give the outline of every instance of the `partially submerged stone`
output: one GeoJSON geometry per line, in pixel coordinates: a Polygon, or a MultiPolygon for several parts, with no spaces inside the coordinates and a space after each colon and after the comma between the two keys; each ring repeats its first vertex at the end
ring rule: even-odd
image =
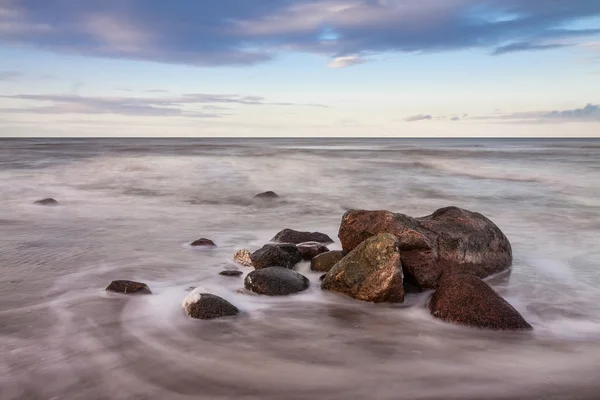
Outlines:
{"type": "Polygon", "coordinates": [[[188,316],[192,318],[205,320],[238,315],[239,311],[236,307],[226,300],[218,296],[206,293],[200,293],[200,289],[196,289],[189,294],[183,301],[182,306],[188,316]]]}
{"type": "Polygon", "coordinates": [[[58,201],[52,198],[47,198],[39,200],[38,200],[33,203],[37,205],[54,206],[59,204],[58,201]]]}
{"type": "Polygon", "coordinates": [[[327,272],[347,254],[343,251],[335,250],[337,251],[329,251],[318,255],[311,260],[311,270],[318,272],[327,272]]]}
{"type": "Polygon", "coordinates": [[[115,280],[110,283],[106,289],[106,291],[125,294],[150,294],[152,293],[149,287],[144,283],[126,280],[115,280]]]}
{"type": "Polygon", "coordinates": [[[385,233],[366,239],[336,264],[327,274],[321,285],[321,289],[343,294],[358,300],[377,303],[385,302],[400,303],[404,301],[403,274],[400,256],[399,243],[396,237],[390,234],[385,233]]]}
{"type": "Polygon", "coordinates": [[[238,270],[224,270],[219,273],[219,275],[230,277],[237,277],[243,275],[243,272],[238,270]]]}
{"type": "Polygon", "coordinates": [[[308,278],[294,271],[279,267],[269,267],[262,269],[258,269],[249,273],[245,279],[245,288],[255,293],[264,295],[275,296],[287,295],[300,292],[306,290],[310,284],[308,278]]]}
{"type": "Polygon", "coordinates": [[[531,325],[523,318],[521,314],[487,284],[478,277],[467,274],[453,275],[443,280],[431,299],[429,303],[430,312],[435,317],[447,322],[485,329],[515,331],[532,329],[531,325]]]}
{"type": "Polygon", "coordinates": [[[467,273],[483,278],[506,270],[512,263],[512,249],[509,241],[499,228],[483,215],[454,207],[448,207],[436,211],[431,215],[419,218],[412,218],[403,214],[397,214],[386,211],[351,210],[344,214],[340,228],[339,235],[343,249],[348,252],[353,250],[365,240],[380,233],[389,233],[398,237],[405,280],[421,289],[429,289],[436,288],[442,278],[456,274],[467,273]]]}
{"type": "Polygon", "coordinates": [[[279,195],[273,191],[265,191],[267,192],[260,193],[254,196],[254,198],[261,199],[265,199],[267,200],[271,199],[275,199],[279,198],[279,195]]]}
{"type": "Polygon", "coordinates": [[[327,235],[319,232],[307,232],[297,231],[290,229],[284,229],[275,235],[271,240],[273,242],[298,244],[306,242],[316,242],[324,244],[327,244],[335,242],[327,235]]]}
{"type": "Polygon", "coordinates": [[[216,245],[212,240],[205,238],[201,238],[191,243],[191,246],[198,247],[216,247],[216,245]]]}

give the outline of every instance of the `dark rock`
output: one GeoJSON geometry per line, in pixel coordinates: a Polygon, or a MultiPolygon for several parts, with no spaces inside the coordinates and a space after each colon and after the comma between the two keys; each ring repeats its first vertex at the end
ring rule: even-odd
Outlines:
{"type": "Polygon", "coordinates": [[[248,274],[245,279],[245,288],[255,293],[265,295],[273,296],[288,295],[306,290],[309,286],[309,280],[304,276],[294,271],[288,269],[277,267],[268,267],[270,268],[258,269],[248,274]]]}
{"type": "MultiPolygon", "coordinates": [[[[295,262],[294,262],[298,257],[292,250],[289,245],[281,246],[274,244],[268,244],[251,254],[251,261],[255,269],[261,269],[275,266],[284,268],[293,269],[295,262]]],[[[295,250],[299,252],[297,248],[295,250]]]]}
{"type": "Polygon", "coordinates": [[[314,258],[320,254],[328,252],[329,250],[327,247],[320,243],[316,242],[307,242],[296,245],[300,252],[302,256],[302,259],[306,261],[310,261],[314,258]]]}
{"type": "Polygon", "coordinates": [[[384,302],[401,303],[404,299],[403,276],[398,239],[394,235],[383,233],[366,240],[360,244],[337,263],[333,267],[327,274],[321,286],[322,289],[343,294],[359,300],[378,303],[384,302]]]}
{"type": "Polygon", "coordinates": [[[106,290],[111,292],[127,294],[150,294],[152,293],[149,287],[144,283],[125,280],[115,280],[110,283],[106,290]]]}
{"type": "Polygon", "coordinates": [[[211,247],[215,247],[216,245],[212,240],[204,238],[201,238],[191,243],[191,246],[198,246],[211,247]]]}
{"type": "Polygon", "coordinates": [[[346,213],[343,217],[339,232],[339,237],[344,251],[351,251],[366,239],[374,235],[385,232],[395,235],[399,240],[405,280],[422,289],[436,288],[442,278],[456,274],[467,273],[483,278],[507,269],[512,264],[512,252],[510,242],[496,225],[483,215],[454,207],[439,209],[431,215],[419,218],[412,218],[408,216],[387,211],[375,211],[353,210],[346,213]]]}
{"type": "Polygon", "coordinates": [[[260,193],[254,196],[254,198],[263,199],[276,199],[280,197],[275,192],[271,191],[267,191],[267,192],[260,193]]]}
{"type": "Polygon", "coordinates": [[[338,262],[347,254],[343,251],[329,251],[318,255],[311,260],[311,270],[319,272],[327,272],[338,262]]]}
{"type": "Polygon", "coordinates": [[[238,270],[225,270],[221,272],[220,271],[219,275],[231,277],[237,277],[243,275],[243,272],[238,270]]]}
{"type": "Polygon", "coordinates": [[[327,235],[322,233],[316,232],[303,232],[297,231],[290,229],[284,229],[278,233],[275,237],[270,240],[273,242],[298,244],[306,242],[318,242],[323,244],[327,244],[335,242],[327,235]]]}
{"type": "Polygon", "coordinates": [[[323,281],[327,275],[328,274],[324,274],[320,276],[319,279],[321,281],[323,281]]]}
{"type": "Polygon", "coordinates": [[[431,299],[429,304],[429,308],[433,316],[447,322],[492,330],[528,330],[532,329],[531,325],[525,321],[519,312],[489,286],[478,277],[467,274],[454,275],[443,280],[431,299]]]}
{"type": "Polygon", "coordinates": [[[38,200],[33,203],[37,205],[54,206],[59,204],[58,201],[52,198],[47,198],[39,200],[38,200]]]}
{"type": "Polygon", "coordinates": [[[224,299],[214,295],[205,293],[201,293],[194,291],[185,298],[183,302],[182,307],[191,318],[192,318],[205,320],[238,315],[239,311],[236,307],[224,299]]]}
{"type": "Polygon", "coordinates": [[[303,255],[298,246],[294,244],[290,243],[274,243],[268,245],[273,245],[279,248],[288,254],[291,263],[293,267],[295,265],[303,260],[303,255]]]}

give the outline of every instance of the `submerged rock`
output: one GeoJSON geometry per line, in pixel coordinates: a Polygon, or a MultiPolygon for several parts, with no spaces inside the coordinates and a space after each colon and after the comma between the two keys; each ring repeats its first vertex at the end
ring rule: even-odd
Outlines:
{"type": "Polygon", "coordinates": [[[243,275],[243,272],[238,270],[224,270],[219,273],[219,275],[231,277],[237,277],[243,275]]]}
{"type": "Polygon", "coordinates": [[[279,198],[279,195],[273,191],[268,191],[266,192],[260,193],[254,196],[254,198],[263,199],[275,199],[279,198]]]}
{"type": "Polygon", "coordinates": [[[297,262],[299,252],[295,245],[291,245],[293,248],[288,245],[283,246],[275,244],[268,244],[251,254],[251,261],[255,269],[261,269],[275,266],[292,269],[297,262]]]}
{"type": "Polygon", "coordinates": [[[327,235],[322,233],[316,232],[305,232],[297,231],[290,229],[285,229],[274,235],[276,236],[270,240],[273,242],[298,244],[308,242],[316,242],[324,244],[328,244],[335,242],[327,235]]]}
{"type": "Polygon", "coordinates": [[[431,215],[419,218],[412,218],[403,214],[397,214],[386,211],[376,211],[354,210],[348,211],[343,217],[339,232],[339,236],[344,251],[351,251],[368,238],[383,232],[395,235],[399,241],[405,280],[421,289],[436,288],[442,278],[456,274],[467,273],[483,278],[507,269],[512,264],[512,249],[509,241],[499,228],[483,215],[454,207],[439,209],[431,215]]]}
{"type": "Polygon", "coordinates": [[[301,254],[303,260],[307,261],[311,260],[320,254],[328,252],[329,250],[327,247],[320,243],[316,242],[304,242],[306,243],[301,243],[297,245],[297,247],[301,254]]]}
{"type": "Polygon", "coordinates": [[[308,278],[294,271],[288,269],[277,267],[269,267],[262,269],[258,269],[248,274],[245,279],[245,288],[255,293],[264,295],[275,296],[288,295],[306,290],[310,284],[308,278]]]}
{"type": "Polygon", "coordinates": [[[52,198],[47,198],[39,200],[38,200],[33,203],[37,205],[54,206],[59,204],[58,201],[52,198]]]}
{"type": "Polygon", "coordinates": [[[150,294],[152,293],[149,287],[144,283],[126,280],[114,280],[107,286],[106,291],[118,293],[129,294],[150,294]]]}
{"type": "Polygon", "coordinates": [[[322,289],[347,295],[358,300],[379,303],[384,302],[401,303],[404,299],[403,274],[398,240],[394,235],[383,233],[365,240],[330,269],[321,285],[322,289]]]}
{"type": "Polygon", "coordinates": [[[478,277],[467,274],[453,275],[443,280],[431,299],[429,303],[429,308],[432,315],[447,322],[474,327],[495,330],[528,330],[532,329],[531,325],[525,321],[521,314],[489,286],[478,277]]]}
{"type": "Polygon", "coordinates": [[[212,247],[216,247],[216,245],[212,240],[204,238],[201,238],[191,243],[191,246],[197,246],[212,247]]]}
{"type": "Polygon", "coordinates": [[[343,251],[329,251],[318,255],[311,260],[311,270],[318,272],[327,272],[338,262],[347,254],[343,251]]]}
{"type": "Polygon", "coordinates": [[[249,250],[245,249],[243,249],[236,252],[233,257],[234,261],[240,264],[241,265],[248,267],[253,267],[251,258],[251,254],[249,250]]]}
{"type": "Polygon", "coordinates": [[[202,293],[197,289],[188,294],[181,305],[189,317],[197,319],[212,319],[237,315],[240,311],[236,307],[221,297],[206,293],[202,293]]]}

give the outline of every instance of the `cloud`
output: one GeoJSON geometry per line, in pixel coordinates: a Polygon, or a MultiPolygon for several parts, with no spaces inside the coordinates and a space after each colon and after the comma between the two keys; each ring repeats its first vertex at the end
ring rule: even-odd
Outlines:
{"type": "Polygon", "coordinates": [[[329,68],[345,68],[354,65],[359,65],[367,61],[360,56],[356,55],[351,55],[353,56],[348,56],[338,57],[332,60],[327,66],[329,68]]]}
{"type": "Polygon", "coordinates": [[[565,44],[537,44],[529,42],[516,42],[518,43],[513,43],[503,46],[497,48],[493,51],[492,55],[501,55],[514,52],[532,51],[547,50],[561,48],[570,46],[565,44]]]}
{"type": "Polygon", "coordinates": [[[291,105],[313,107],[321,107],[321,105],[269,102],[261,96],[247,96],[220,94],[207,94],[193,93],[174,97],[145,98],[141,97],[88,97],[75,94],[61,95],[35,95],[25,94],[0,96],[0,98],[25,101],[32,101],[38,103],[50,103],[50,105],[32,107],[10,108],[0,108],[0,113],[7,114],[22,114],[26,113],[49,114],[107,114],[131,116],[156,116],[160,117],[171,116],[198,118],[214,118],[224,115],[216,112],[228,109],[216,104],[233,104],[247,106],[257,106],[261,105],[280,106],[291,105]]]}
{"type": "Polygon", "coordinates": [[[525,122],[548,123],[579,122],[600,122],[600,105],[594,104],[588,104],[581,108],[573,109],[546,111],[520,112],[479,117],[475,117],[475,119],[500,120],[507,120],[513,122],[525,122]]]}
{"type": "Polygon", "coordinates": [[[11,80],[16,79],[22,76],[23,75],[19,72],[17,71],[0,71],[0,82],[3,81],[7,81],[11,80]]]}
{"type": "Polygon", "coordinates": [[[409,122],[414,122],[427,120],[431,120],[434,118],[430,115],[426,115],[420,114],[421,115],[416,115],[405,118],[404,121],[409,122]]]}
{"type": "Polygon", "coordinates": [[[474,48],[495,49],[496,55],[512,51],[525,51],[546,49],[568,40],[577,45],[579,38],[597,34],[598,30],[567,29],[571,25],[586,18],[600,16],[600,2],[596,0],[570,0],[567,8],[563,1],[531,0],[269,0],[254,1],[242,0],[199,1],[195,0],[166,1],[162,0],[110,0],[96,1],[0,0],[0,42],[33,46],[52,51],[72,54],[207,66],[228,65],[250,65],[270,60],[281,52],[297,51],[315,53],[335,60],[331,64],[343,66],[355,65],[362,55],[395,52],[431,52],[474,48]]]}
{"type": "Polygon", "coordinates": [[[156,89],[152,89],[150,90],[146,90],[147,93],[168,93],[171,91],[166,90],[156,89]]]}

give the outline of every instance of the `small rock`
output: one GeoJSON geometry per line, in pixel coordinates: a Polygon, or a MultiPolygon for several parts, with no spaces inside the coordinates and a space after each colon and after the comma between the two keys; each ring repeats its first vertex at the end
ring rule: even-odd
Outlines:
{"type": "Polygon", "coordinates": [[[272,244],[268,244],[251,254],[251,261],[255,269],[259,269],[271,267],[281,267],[291,269],[296,265],[292,262],[292,258],[289,252],[285,248],[272,244]]]}
{"type": "Polygon", "coordinates": [[[191,246],[194,246],[215,247],[216,245],[212,240],[204,238],[201,238],[191,243],[191,246]]]}
{"type": "Polygon", "coordinates": [[[219,275],[231,277],[237,277],[243,275],[243,272],[238,270],[227,270],[220,272],[219,275]]]}
{"type": "Polygon", "coordinates": [[[271,242],[288,243],[298,244],[308,242],[316,242],[324,244],[327,244],[335,242],[327,235],[322,233],[316,232],[305,232],[297,231],[290,229],[285,229],[276,234],[275,237],[271,239],[271,242]]]}
{"type": "Polygon", "coordinates": [[[263,199],[276,199],[280,197],[273,191],[268,191],[266,192],[260,193],[254,196],[254,198],[263,199]]]}
{"type": "Polygon", "coordinates": [[[39,200],[38,200],[33,203],[37,205],[54,206],[59,204],[58,201],[52,198],[47,198],[39,200]]]}
{"type": "Polygon", "coordinates": [[[234,261],[244,266],[249,267],[253,267],[251,257],[251,253],[248,249],[243,249],[236,252],[233,257],[234,261]]]}
{"type": "Polygon", "coordinates": [[[432,315],[437,318],[452,323],[493,330],[515,331],[520,330],[532,330],[531,325],[525,321],[522,315],[488,285],[478,277],[469,274],[453,275],[443,280],[431,299],[429,303],[429,308],[432,315]]]}
{"type": "Polygon", "coordinates": [[[189,294],[184,300],[182,304],[182,307],[189,317],[197,319],[212,319],[237,315],[240,311],[236,307],[223,298],[207,293],[200,293],[200,290],[196,289],[189,294]]]}
{"type": "Polygon", "coordinates": [[[297,247],[305,261],[310,261],[314,258],[320,254],[328,252],[329,250],[327,247],[320,243],[314,242],[306,242],[297,245],[297,247]]]}
{"type": "Polygon", "coordinates": [[[306,290],[310,284],[308,278],[294,271],[288,269],[277,267],[270,267],[262,269],[258,269],[248,274],[245,279],[245,288],[255,293],[264,295],[275,296],[287,295],[300,292],[306,290]]]}
{"type": "Polygon", "coordinates": [[[329,251],[318,255],[311,260],[311,270],[318,272],[329,272],[333,266],[343,258],[347,254],[343,251],[329,251]]]}
{"type": "Polygon", "coordinates": [[[358,300],[379,303],[384,302],[399,303],[403,302],[404,296],[402,264],[400,258],[399,242],[394,235],[384,233],[367,239],[347,255],[330,270],[321,285],[322,289],[344,294],[358,300]]]}
{"type": "Polygon", "coordinates": [[[127,294],[150,294],[152,293],[149,287],[145,283],[137,282],[126,280],[115,280],[110,283],[106,290],[111,292],[127,294]]]}
{"type": "Polygon", "coordinates": [[[328,274],[324,274],[320,276],[319,280],[322,281],[324,280],[327,275],[328,274]]]}

